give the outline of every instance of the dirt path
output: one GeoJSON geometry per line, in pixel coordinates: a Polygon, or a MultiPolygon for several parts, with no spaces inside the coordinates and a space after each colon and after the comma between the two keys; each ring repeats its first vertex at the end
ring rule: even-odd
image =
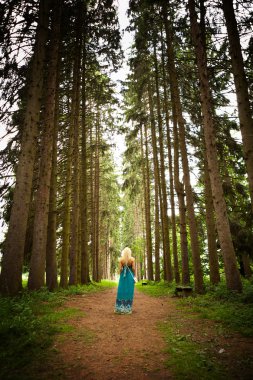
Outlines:
{"type": "Polygon", "coordinates": [[[247,338],[235,333],[227,332],[220,324],[210,320],[200,319],[198,315],[186,308],[177,308],[177,302],[174,298],[168,297],[153,298],[135,290],[133,313],[129,315],[120,315],[114,314],[113,309],[116,296],[116,287],[102,292],[71,297],[64,305],[64,308],[72,308],[80,310],[79,316],[67,320],[67,324],[74,328],[62,333],[57,336],[53,349],[58,355],[52,355],[52,360],[47,363],[41,363],[39,379],[53,380],[57,379],[66,380],[114,380],[118,379],[145,380],[169,380],[175,378],[165,364],[169,354],[165,352],[166,347],[165,340],[157,324],[171,324],[175,334],[187,336],[194,343],[200,344],[203,352],[226,369],[227,378],[231,379],[251,380],[253,376],[253,338],[247,338]]]}
{"type": "Polygon", "coordinates": [[[67,379],[107,380],[122,379],[140,380],[145,379],[172,379],[171,373],[165,367],[166,356],[164,352],[165,344],[156,324],[163,321],[168,314],[168,304],[161,298],[152,298],[137,291],[135,293],[133,312],[131,315],[118,315],[113,312],[116,294],[116,288],[105,291],[81,297],[74,297],[67,303],[67,307],[74,307],[83,310],[85,317],[77,319],[72,322],[79,330],[79,338],[62,342],[56,342],[55,348],[59,350],[61,357],[68,365],[64,372],[67,379]]]}

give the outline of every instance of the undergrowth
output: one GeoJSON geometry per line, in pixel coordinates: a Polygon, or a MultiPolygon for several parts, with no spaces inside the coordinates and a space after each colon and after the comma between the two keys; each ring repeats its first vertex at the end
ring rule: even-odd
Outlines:
{"type": "Polygon", "coordinates": [[[190,307],[194,312],[198,312],[202,318],[205,318],[220,322],[226,327],[238,332],[245,336],[253,336],[253,284],[248,281],[244,281],[243,286],[243,292],[239,293],[227,290],[225,284],[221,283],[216,286],[209,287],[207,293],[201,296],[184,298],[180,302],[181,306],[190,307]]]}
{"type": "MultiPolygon", "coordinates": [[[[209,319],[220,322],[227,327],[239,332],[245,336],[253,336],[253,282],[244,280],[243,283],[243,292],[241,293],[230,291],[227,289],[225,283],[223,282],[215,286],[206,285],[206,293],[203,295],[198,295],[194,294],[192,297],[182,298],[180,296],[178,303],[180,307],[189,307],[193,312],[198,312],[200,317],[209,319]]],[[[165,282],[156,283],[148,280],[147,285],[143,286],[141,281],[136,285],[139,290],[154,297],[165,296],[170,296],[175,294],[175,283],[169,284],[165,282]]]]}
{"type": "MultiPolygon", "coordinates": [[[[216,286],[206,286],[206,292],[203,296],[194,294],[192,297],[182,298],[175,298],[177,307],[184,311],[184,317],[190,318],[193,312],[197,318],[207,318],[220,323],[222,328],[239,332],[245,336],[253,336],[253,284],[249,281],[243,281],[243,293],[238,293],[227,290],[226,286],[223,282],[216,286]]],[[[172,368],[176,377],[181,380],[210,379],[224,379],[226,376],[219,363],[205,347],[193,341],[190,336],[180,334],[174,321],[168,320],[160,326],[167,344],[167,352],[169,353],[168,366],[172,368]]],[[[162,282],[158,283],[148,281],[144,287],[141,282],[137,284],[137,289],[149,295],[158,297],[163,296],[171,296],[175,294],[175,284],[170,284],[162,282]]]]}
{"type": "Polygon", "coordinates": [[[136,288],[141,291],[151,296],[157,297],[173,295],[175,292],[175,284],[169,284],[162,281],[161,282],[149,281],[141,282],[143,281],[136,283],[136,288]]]}
{"type": "Polygon", "coordinates": [[[69,331],[74,328],[66,323],[70,317],[78,317],[81,313],[80,309],[70,308],[61,308],[68,296],[83,294],[100,291],[109,287],[115,286],[115,282],[103,281],[100,283],[94,283],[84,286],[71,286],[66,289],[60,289],[54,292],[50,292],[46,289],[32,292],[25,290],[16,297],[0,297],[0,379],[9,379],[20,378],[14,376],[16,372],[20,373],[20,369],[25,368],[26,365],[30,365],[34,362],[42,359],[47,353],[49,348],[52,344],[55,334],[69,331]]]}
{"type": "Polygon", "coordinates": [[[169,359],[167,362],[167,366],[171,369],[174,374],[175,379],[184,380],[195,380],[197,379],[214,380],[224,379],[224,372],[221,365],[218,364],[216,359],[210,355],[202,345],[192,341],[190,336],[181,334],[175,329],[175,325],[171,322],[167,321],[168,322],[158,325],[163,334],[167,345],[166,351],[169,355],[169,359]]]}

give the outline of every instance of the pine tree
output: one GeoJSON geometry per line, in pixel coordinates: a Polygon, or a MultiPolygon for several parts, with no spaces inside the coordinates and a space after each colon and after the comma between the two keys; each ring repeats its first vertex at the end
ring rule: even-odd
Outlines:
{"type": "Polygon", "coordinates": [[[40,112],[44,74],[45,56],[49,17],[49,9],[50,5],[48,0],[40,0],[39,16],[33,56],[31,64],[27,88],[27,101],[24,119],[24,124],[22,134],[21,148],[16,176],[16,182],[10,219],[5,246],[5,251],[2,263],[2,268],[0,280],[1,293],[13,295],[18,293],[22,286],[22,270],[27,223],[32,188],[33,172],[37,143],[39,118],[40,112]]]}

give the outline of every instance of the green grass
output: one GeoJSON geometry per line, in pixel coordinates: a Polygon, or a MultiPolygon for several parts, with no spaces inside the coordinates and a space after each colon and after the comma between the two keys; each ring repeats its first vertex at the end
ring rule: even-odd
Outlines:
{"type": "Polygon", "coordinates": [[[175,284],[169,284],[165,282],[161,281],[162,282],[157,283],[153,281],[146,281],[147,283],[147,285],[142,285],[142,282],[138,282],[136,285],[136,288],[144,293],[154,297],[166,296],[173,295],[175,292],[175,284]]]}
{"type": "Polygon", "coordinates": [[[253,336],[253,285],[245,280],[243,292],[239,294],[235,292],[228,291],[224,283],[222,283],[215,287],[211,287],[208,292],[204,295],[196,297],[191,297],[180,300],[181,306],[189,308],[193,311],[199,313],[200,317],[210,319],[221,323],[225,327],[238,332],[245,336],[253,336]]]}
{"type": "Polygon", "coordinates": [[[204,346],[191,341],[191,336],[179,334],[175,329],[175,325],[171,322],[165,322],[167,323],[160,324],[159,327],[163,334],[167,344],[166,352],[170,355],[166,365],[172,370],[176,379],[185,380],[206,379],[204,380],[224,379],[224,373],[221,366],[217,362],[215,358],[212,358],[204,346]]]}
{"type": "MultiPolygon", "coordinates": [[[[207,294],[192,297],[182,298],[176,298],[176,306],[180,308],[186,318],[206,318],[221,323],[215,327],[224,334],[227,330],[232,331],[236,331],[246,336],[253,336],[253,285],[248,281],[244,281],[243,293],[239,294],[235,292],[228,291],[224,282],[214,287],[206,286],[207,294]]],[[[192,339],[190,335],[182,335],[179,333],[180,329],[180,316],[178,321],[173,320],[167,321],[159,326],[165,338],[167,345],[166,350],[169,354],[167,365],[171,368],[177,379],[188,380],[203,379],[208,380],[217,379],[217,380],[226,378],[226,374],[217,360],[212,353],[212,348],[208,349],[208,345],[196,343],[192,339]]],[[[162,282],[157,284],[148,281],[148,285],[143,286],[139,282],[136,287],[141,291],[154,297],[174,295],[175,284],[170,285],[162,282]]]]}
{"type": "MultiPolygon", "coordinates": [[[[223,282],[216,286],[206,286],[207,294],[178,299],[178,303],[181,307],[185,307],[194,312],[199,313],[199,317],[206,318],[222,323],[227,328],[239,332],[245,336],[253,336],[253,284],[248,281],[244,281],[243,292],[241,293],[234,292],[227,290],[226,286],[223,282]]],[[[137,284],[138,290],[155,297],[173,295],[175,290],[175,284],[168,284],[163,282],[157,283],[148,281],[148,285],[142,286],[141,282],[137,284]]]]}
{"type": "MultiPolygon", "coordinates": [[[[60,333],[62,334],[73,331],[73,327],[66,322],[71,318],[77,318],[84,314],[79,309],[73,308],[64,308],[64,302],[68,296],[84,294],[105,290],[109,287],[116,286],[115,282],[103,281],[100,283],[92,283],[86,286],[72,286],[67,289],[60,289],[54,292],[50,292],[46,289],[29,293],[26,289],[18,296],[13,298],[9,297],[0,297],[0,378],[7,379],[20,378],[13,375],[17,372],[18,373],[29,364],[29,368],[35,361],[41,361],[49,352],[56,334],[60,333]]],[[[91,335],[87,331],[82,331],[80,338],[85,342],[91,341],[91,335]]]]}

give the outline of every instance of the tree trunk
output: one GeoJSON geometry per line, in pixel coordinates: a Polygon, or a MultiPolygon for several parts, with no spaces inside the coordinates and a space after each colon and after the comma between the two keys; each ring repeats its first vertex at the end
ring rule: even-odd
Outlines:
{"type": "Polygon", "coordinates": [[[195,285],[195,289],[197,293],[203,293],[204,289],[203,276],[200,257],[200,251],[198,237],[197,223],[194,210],[194,204],[193,193],[191,185],[187,151],[185,132],[185,121],[183,117],[177,75],[175,65],[175,57],[173,45],[173,38],[172,31],[168,23],[166,5],[165,3],[163,6],[163,13],[165,26],[168,58],[170,63],[169,68],[169,72],[171,87],[171,91],[176,113],[179,130],[179,139],[181,154],[185,188],[186,194],[188,218],[189,218],[189,227],[191,242],[192,255],[195,285]]]}
{"type": "Polygon", "coordinates": [[[250,258],[248,253],[247,252],[243,252],[242,255],[242,260],[244,272],[245,278],[246,278],[248,279],[252,277],[252,270],[250,264],[250,258]]]}
{"type": "MultiPolygon", "coordinates": [[[[88,246],[87,244],[88,240],[88,232],[87,225],[88,221],[87,208],[87,193],[88,189],[87,184],[87,133],[86,108],[86,58],[86,28],[84,31],[83,55],[82,70],[82,139],[81,152],[82,156],[81,165],[81,192],[80,196],[81,228],[81,284],[87,284],[90,282],[89,275],[88,246]]],[[[84,24],[86,23],[86,18],[85,16],[84,24]]],[[[86,6],[85,8],[85,14],[86,16],[86,6]]],[[[85,25],[82,26],[85,27],[85,25]]]]}
{"type": "MultiPolygon", "coordinates": [[[[144,197],[145,203],[144,201],[145,210],[146,244],[146,249],[148,253],[149,254],[147,255],[152,257],[152,242],[151,225],[150,202],[150,173],[148,155],[147,127],[145,123],[144,129],[145,141],[145,157],[144,154],[143,129],[143,126],[141,126],[141,143],[142,163],[143,161],[142,169],[143,175],[144,193],[144,197]]],[[[155,272],[156,276],[156,280],[159,281],[160,279],[160,268],[158,267],[155,272]],[[158,275],[158,280],[157,277],[157,273],[158,275]]]]}
{"type": "Polygon", "coordinates": [[[95,190],[96,194],[96,265],[98,273],[97,274],[97,281],[101,281],[101,277],[100,258],[100,157],[99,153],[100,145],[100,133],[99,129],[100,125],[100,116],[98,112],[98,118],[96,128],[96,181],[96,186],[95,190]]]}
{"type": "Polygon", "coordinates": [[[164,245],[164,266],[166,266],[165,274],[167,274],[166,278],[170,283],[173,279],[173,275],[171,262],[170,241],[169,232],[168,213],[167,215],[168,210],[167,193],[165,175],[164,149],[164,139],[162,122],[160,100],[159,86],[158,73],[158,69],[156,49],[156,42],[154,42],[154,52],[155,74],[156,93],[157,107],[158,127],[159,135],[159,139],[160,165],[161,189],[162,197],[162,206],[161,210],[162,222],[163,233],[164,245]]]}
{"type": "Polygon", "coordinates": [[[91,240],[91,247],[92,269],[92,280],[95,281],[97,272],[96,265],[96,261],[95,254],[96,256],[95,241],[95,205],[96,207],[95,200],[95,189],[94,180],[95,176],[94,169],[94,158],[93,145],[93,141],[92,124],[90,127],[90,211],[91,217],[90,226],[91,232],[90,230],[91,240]]]}
{"type": "Polygon", "coordinates": [[[79,1],[78,8],[80,13],[77,17],[76,22],[76,40],[73,74],[72,106],[71,107],[71,122],[73,125],[73,154],[72,159],[73,175],[72,184],[73,188],[72,193],[71,228],[70,249],[69,256],[70,268],[69,285],[77,285],[78,263],[79,239],[79,228],[80,206],[79,196],[80,192],[79,187],[80,183],[79,178],[80,173],[79,166],[80,157],[79,156],[79,144],[80,138],[79,134],[80,92],[80,80],[81,75],[80,70],[81,60],[82,38],[81,33],[82,21],[81,17],[82,5],[79,1]]]}
{"type": "Polygon", "coordinates": [[[235,84],[241,133],[242,135],[244,157],[248,175],[250,194],[252,211],[253,209],[253,124],[252,111],[250,108],[249,93],[249,89],[245,73],[242,52],[235,14],[233,6],[233,0],[222,0],[223,8],[228,35],[233,75],[235,84]]]}
{"type": "Polygon", "coordinates": [[[100,182],[100,176],[99,169],[100,171],[99,154],[100,136],[99,128],[100,118],[99,114],[99,110],[97,108],[96,125],[95,146],[94,179],[94,197],[93,201],[94,209],[94,262],[94,274],[93,281],[99,282],[101,278],[100,278],[99,255],[100,232],[99,229],[99,215],[100,211],[99,204],[100,199],[99,195],[100,191],[99,192],[100,182]]]}
{"type": "Polygon", "coordinates": [[[172,100],[172,108],[173,126],[174,148],[174,169],[175,189],[177,193],[178,200],[179,214],[180,243],[181,250],[182,268],[182,284],[186,285],[190,283],[189,263],[188,246],[187,236],[186,219],[186,213],[185,200],[184,185],[180,182],[179,173],[179,145],[178,136],[177,121],[175,107],[172,100]]]}
{"type": "Polygon", "coordinates": [[[212,195],[211,184],[209,174],[207,161],[206,152],[204,152],[204,170],[205,192],[206,218],[207,237],[208,245],[208,256],[209,262],[210,278],[210,282],[215,285],[219,283],[220,281],[219,265],[217,252],[216,241],[216,236],[215,219],[213,202],[212,195]]]}
{"type": "MultiPolygon", "coordinates": [[[[164,107],[166,127],[167,146],[168,152],[169,179],[170,187],[170,197],[171,213],[172,235],[172,246],[174,266],[174,275],[177,285],[180,281],[180,277],[178,259],[177,237],[176,230],[175,204],[174,193],[174,183],[173,168],[172,147],[170,130],[169,121],[168,100],[167,95],[167,88],[165,71],[164,52],[163,40],[161,38],[162,44],[162,65],[163,79],[164,101],[164,107]]],[[[178,180],[179,182],[179,177],[178,180]]],[[[187,243],[187,238],[186,241],[187,243]]]]}
{"type": "Polygon", "coordinates": [[[53,146],[51,179],[50,190],[49,206],[48,225],[47,236],[46,259],[46,284],[49,290],[54,290],[57,286],[57,271],[56,248],[56,240],[57,218],[56,200],[57,194],[57,140],[58,134],[59,112],[59,63],[57,72],[55,104],[54,127],[53,146]]]}
{"type": "MultiPolygon", "coordinates": [[[[208,243],[208,253],[210,276],[210,282],[213,284],[218,284],[220,280],[219,265],[217,252],[216,241],[216,234],[215,217],[213,203],[211,185],[209,173],[205,146],[204,147],[203,152],[204,160],[204,172],[205,194],[206,216],[207,239],[208,243]]],[[[205,0],[200,0],[200,24],[201,37],[204,49],[206,50],[206,32],[205,17],[206,13],[205,0]]],[[[203,141],[204,145],[206,143],[203,141]]]]}
{"type": "MultiPolygon", "coordinates": [[[[161,193],[161,188],[159,170],[159,166],[157,148],[157,143],[155,123],[154,113],[153,106],[152,93],[150,79],[148,82],[148,94],[150,118],[151,129],[152,147],[153,154],[154,172],[155,201],[155,253],[156,269],[160,268],[160,259],[159,255],[160,247],[160,236],[159,215],[159,199],[160,201],[160,213],[162,208],[161,193]]],[[[147,261],[148,279],[153,281],[153,274],[152,257],[147,257],[147,261]]],[[[164,271],[166,270],[166,266],[164,262],[164,271]]],[[[165,279],[167,278],[167,273],[165,271],[165,279]]],[[[156,273],[156,278],[160,276],[156,273]]],[[[165,241],[163,238],[163,245],[165,241]]]]}
{"type": "Polygon", "coordinates": [[[242,286],[240,276],[237,267],[236,258],[231,236],[225,201],[223,192],[222,183],[219,171],[215,134],[215,130],[212,112],[212,102],[211,93],[209,85],[206,54],[204,49],[200,30],[197,19],[194,0],[189,0],[188,2],[190,11],[191,31],[193,40],[195,47],[200,85],[201,104],[203,117],[205,142],[206,146],[207,159],[213,197],[217,228],[219,239],[224,260],[225,274],[226,275],[227,287],[232,290],[242,291],[242,286]]]}
{"type": "Polygon", "coordinates": [[[64,288],[68,287],[68,263],[69,255],[70,233],[70,218],[71,196],[72,166],[73,137],[73,125],[70,124],[69,128],[68,145],[66,150],[67,154],[66,170],[66,174],[64,194],[63,211],[62,234],[62,240],[61,263],[61,267],[60,286],[64,288]]]}
{"type": "Polygon", "coordinates": [[[58,57],[60,33],[61,5],[60,0],[55,0],[53,6],[51,38],[49,48],[49,59],[46,88],[46,95],[44,109],[44,128],[42,132],[41,151],[41,155],[39,169],[39,181],[35,201],[35,210],[33,234],[33,243],[28,284],[29,290],[37,290],[44,286],[45,278],[46,253],[47,241],[48,216],[49,210],[50,184],[51,180],[52,160],[54,129],[55,99],[57,80],[58,57]]]}
{"type": "Polygon", "coordinates": [[[0,290],[2,294],[16,295],[22,287],[22,270],[25,240],[31,193],[32,188],[33,172],[37,143],[38,129],[43,83],[45,59],[45,53],[47,38],[50,0],[40,0],[39,18],[35,41],[34,54],[32,59],[31,70],[29,77],[27,103],[25,112],[20,154],[16,177],[16,183],[8,231],[5,244],[5,250],[2,261],[2,267],[0,281],[0,290]]]}

